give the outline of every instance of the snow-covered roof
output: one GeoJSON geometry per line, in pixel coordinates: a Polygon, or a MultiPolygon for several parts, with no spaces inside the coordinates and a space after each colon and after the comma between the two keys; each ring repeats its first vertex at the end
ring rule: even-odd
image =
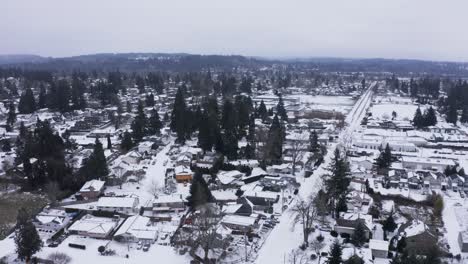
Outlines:
{"type": "Polygon", "coordinates": [[[105,181],[95,180],[90,180],[85,183],[80,190],[80,192],[98,191],[102,189],[105,183],[105,181]]]}
{"type": "Polygon", "coordinates": [[[184,202],[184,199],[180,196],[182,195],[162,195],[164,196],[160,196],[152,202],[155,204],[177,203],[184,202]]]}
{"type": "Polygon", "coordinates": [[[387,241],[375,239],[370,239],[369,242],[369,248],[375,250],[389,251],[388,250],[389,246],[389,242],[387,241]]]}
{"type": "Polygon", "coordinates": [[[402,156],[402,162],[407,162],[425,164],[438,164],[446,166],[452,166],[455,164],[453,160],[449,159],[440,159],[428,158],[412,157],[408,156],[404,156],[403,158],[402,156]]]}
{"type": "Polygon", "coordinates": [[[151,222],[150,218],[143,216],[138,215],[132,216],[127,218],[120,228],[116,231],[115,236],[126,234],[133,236],[139,239],[155,239],[158,233],[157,228],[153,226],[151,226],[151,222]]]}
{"type": "Polygon", "coordinates": [[[268,199],[274,200],[278,198],[279,194],[274,192],[266,191],[259,191],[249,190],[244,193],[244,196],[249,197],[256,197],[268,199]]]}
{"type": "Polygon", "coordinates": [[[118,222],[111,218],[99,217],[94,216],[90,215],[86,215],[81,219],[77,221],[67,229],[70,231],[84,232],[88,232],[100,234],[106,234],[113,230],[116,226],[118,222]]]}
{"type": "Polygon", "coordinates": [[[236,170],[232,171],[220,171],[217,175],[217,177],[222,184],[229,184],[236,180],[238,178],[242,177],[244,174],[236,170]]]}
{"type": "Polygon", "coordinates": [[[237,198],[237,197],[234,192],[229,190],[224,191],[218,190],[214,190],[216,191],[212,191],[212,194],[215,199],[219,201],[228,200],[236,200],[237,198]]]}
{"type": "Polygon", "coordinates": [[[256,218],[244,216],[234,215],[225,215],[221,221],[221,222],[227,224],[232,224],[242,226],[251,226],[255,224],[255,222],[256,218]]]}
{"type": "Polygon", "coordinates": [[[129,208],[133,208],[138,202],[138,198],[134,197],[100,197],[97,203],[97,207],[112,207],[129,208]]]}

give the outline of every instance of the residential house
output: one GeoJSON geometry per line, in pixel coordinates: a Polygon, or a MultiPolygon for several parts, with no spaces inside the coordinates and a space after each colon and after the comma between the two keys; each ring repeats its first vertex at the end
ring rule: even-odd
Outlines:
{"type": "Polygon", "coordinates": [[[153,201],[153,209],[152,209],[154,214],[165,213],[174,212],[176,213],[181,212],[185,210],[185,202],[181,195],[166,195],[164,196],[160,196],[153,201]]]}
{"type": "Polygon", "coordinates": [[[193,174],[189,167],[183,166],[176,166],[174,170],[175,174],[175,178],[178,183],[191,182],[193,174]]]}
{"type": "Polygon", "coordinates": [[[353,235],[356,228],[359,222],[364,224],[365,235],[367,239],[372,238],[372,233],[373,227],[372,216],[370,215],[351,213],[343,213],[340,217],[336,222],[334,229],[337,233],[341,234],[345,233],[346,234],[353,235]]]}
{"type": "Polygon", "coordinates": [[[139,164],[143,156],[137,151],[130,151],[130,152],[126,154],[126,155],[122,157],[122,161],[127,163],[130,164],[139,164]]]}
{"type": "Polygon", "coordinates": [[[91,181],[87,181],[77,193],[75,196],[76,196],[78,200],[88,200],[97,199],[102,193],[104,189],[104,186],[105,182],[100,180],[89,180],[91,181]]]}
{"type": "Polygon", "coordinates": [[[369,248],[370,248],[372,253],[372,257],[377,258],[384,258],[386,259],[388,257],[389,243],[388,241],[374,239],[370,239],[369,244],[369,248]]]}
{"type": "Polygon", "coordinates": [[[158,237],[158,231],[156,227],[151,225],[151,219],[144,216],[137,215],[128,217],[125,221],[115,233],[113,238],[118,241],[135,242],[152,243],[156,241],[158,237]]]}
{"type": "Polygon", "coordinates": [[[258,219],[253,217],[237,215],[225,215],[221,220],[221,224],[229,228],[234,230],[248,233],[251,232],[258,227],[258,219]]]}
{"type": "Polygon", "coordinates": [[[132,215],[138,213],[139,207],[138,209],[139,199],[136,197],[119,197],[101,197],[98,201],[96,207],[99,210],[103,211],[112,212],[128,215],[132,215]]]}
{"type": "Polygon", "coordinates": [[[66,227],[70,222],[72,218],[71,214],[66,213],[65,210],[56,209],[52,209],[46,208],[38,214],[33,218],[33,223],[37,230],[40,232],[50,233],[52,235],[56,233],[60,230],[66,227]]]}
{"type": "Polygon", "coordinates": [[[456,174],[452,174],[447,177],[448,185],[448,187],[454,191],[456,191],[463,190],[465,183],[465,178],[456,174]]]}
{"type": "Polygon", "coordinates": [[[459,232],[458,237],[458,241],[460,248],[461,251],[465,253],[468,252],[468,231],[464,230],[466,231],[463,231],[459,232]]]}
{"type": "Polygon", "coordinates": [[[80,219],[73,223],[68,229],[68,233],[94,238],[99,238],[101,239],[108,238],[112,232],[116,229],[121,221],[119,217],[105,218],[107,217],[98,217],[90,215],[85,215],[80,219]]]}

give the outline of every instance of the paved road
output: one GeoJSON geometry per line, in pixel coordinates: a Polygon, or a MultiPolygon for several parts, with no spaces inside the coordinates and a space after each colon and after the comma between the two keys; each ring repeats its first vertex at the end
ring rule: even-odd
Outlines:
{"type": "MultiPolygon", "coordinates": [[[[260,250],[257,259],[253,262],[259,264],[265,263],[274,264],[280,264],[289,263],[289,256],[292,250],[297,249],[301,243],[302,237],[300,225],[293,228],[295,214],[289,209],[293,207],[294,201],[280,218],[280,222],[273,230],[260,250]]],[[[303,197],[307,197],[316,193],[322,188],[322,181],[321,176],[327,173],[326,169],[330,163],[333,153],[334,148],[341,145],[348,146],[351,142],[351,135],[354,130],[359,127],[361,121],[365,114],[367,109],[371,102],[374,89],[378,86],[377,81],[370,85],[368,89],[355,104],[352,109],[348,114],[345,120],[346,125],[339,135],[339,142],[332,144],[327,154],[324,158],[324,162],[315,171],[312,177],[306,179],[301,183],[301,187],[298,194],[303,197]]]]}

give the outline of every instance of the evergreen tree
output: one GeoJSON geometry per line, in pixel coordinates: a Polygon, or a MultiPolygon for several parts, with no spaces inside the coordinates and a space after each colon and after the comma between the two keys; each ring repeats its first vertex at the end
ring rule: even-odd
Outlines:
{"type": "Polygon", "coordinates": [[[448,106],[448,110],[446,114],[446,121],[455,125],[456,125],[458,118],[457,109],[455,103],[450,103],[448,106]]]}
{"type": "Polygon", "coordinates": [[[424,121],[422,113],[421,114],[421,109],[418,107],[415,113],[413,120],[413,125],[417,128],[422,128],[424,124],[424,121]]]}
{"type": "Polygon", "coordinates": [[[310,135],[310,151],[314,152],[314,153],[319,151],[320,147],[318,140],[318,136],[316,131],[314,129],[310,135]]]}
{"type": "Polygon", "coordinates": [[[208,117],[206,112],[203,112],[201,116],[201,117],[198,136],[198,146],[204,151],[211,151],[213,146],[215,142],[215,138],[213,138],[211,131],[212,131],[212,127],[210,127],[210,121],[208,117]]]}
{"type": "Polygon", "coordinates": [[[140,94],[141,94],[145,92],[145,81],[141,76],[137,76],[135,81],[136,83],[136,85],[140,94]]]}
{"type": "Polygon", "coordinates": [[[147,123],[146,116],[144,112],[143,102],[139,101],[137,110],[137,114],[134,119],[131,125],[132,131],[132,135],[135,142],[138,142],[142,140],[142,139],[146,134],[147,133],[146,128],[147,123]]]}
{"type": "Polygon", "coordinates": [[[331,247],[329,254],[329,256],[327,262],[329,264],[341,264],[343,263],[342,256],[342,248],[338,240],[335,240],[331,247]]]}
{"type": "Polygon", "coordinates": [[[338,218],[340,217],[340,213],[343,212],[347,212],[348,210],[347,204],[346,201],[346,196],[344,195],[339,195],[337,201],[335,211],[335,217],[338,218]]]}
{"type": "Polygon", "coordinates": [[[81,174],[86,178],[86,180],[103,178],[107,176],[109,172],[106,159],[104,154],[104,150],[101,142],[96,138],[93,151],[89,158],[84,161],[83,165],[80,169],[81,174]]]}
{"type": "Polygon", "coordinates": [[[126,104],[126,111],[127,113],[131,113],[132,111],[132,106],[130,101],[127,101],[126,104]]]}
{"type": "Polygon", "coordinates": [[[244,153],[244,157],[247,159],[255,159],[255,149],[254,145],[252,145],[249,143],[248,143],[245,148],[244,153]]]}
{"type": "Polygon", "coordinates": [[[468,123],[468,106],[465,106],[462,111],[461,118],[460,117],[460,122],[464,123],[468,123]]]}
{"type": "Polygon", "coordinates": [[[249,119],[248,132],[247,137],[247,141],[248,139],[249,143],[254,144],[255,142],[255,119],[254,115],[251,115],[249,119]]]}
{"type": "Polygon", "coordinates": [[[107,149],[112,149],[112,144],[111,139],[109,134],[106,136],[107,140],[107,149]]]}
{"type": "Polygon", "coordinates": [[[73,108],[74,109],[84,109],[86,106],[86,101],[84,95],[86,88],[86,87],[84,83],[78,75],[77,73],[74,73],[72,77],[71,94],[71,100],[73,108]]]}
{"type": "Polygon", "coordinates": [[[36,104],[34,96],[32,90],[29,88],[27,88],[21,97],[18,105],[18,110],[20,114],[29,114],[33,113],[36,109],[36,104]]]}
{"type": "Polygon", "coordinates": [[[230,100],[225,100],[223,106],[221,122],[221,128],[225,130],[226,131],[228,131],[236,136],[237,134],[237,113],[235,110],[233,105],[230,100]]]}
{"type": "Polygon", "coordinates": [[[2,146],[1,148],[3,152],[7,152],[11,151],[11,147],[10,143],[8,139],[3,139],[2,142],[2,146]]]}
{"type": "Polygon", "coordinates": [[[237,150],[238,152],[238,142],[237,138],[233,132],[228,130],[226,130],[223,135],[223,141],[224,145],[222,153],[228,158],[228,159],[233,160],[237,159],[238,155],[237,150]]]}
{"type": "Polygon", "coordinates": [[[155,109],[153,109],[148,121],[148,133],[151,135],[159,135],[160,133],[160,131],[163,126],[162,122],[161,121],[157,110],[155,109]]]}
{"type": "Polygon", "coordinates": [[[376,160],[377,166],[382,169],[383,168],[389,168],[392,162],[392,155],[391,150],[388,143],[387,143],[385,148],[384,151],[381,152],[379,156],[376,160]]]}
{"type": "Polygon", "coordinates": [[[407,237],[403,236],[398,240],[397,245],[397,250],[399,253],[403,253],[406,248],[406,238],[407,237]]]}
{"type": "Polygon", "coordinates": [[[277,114],[282,120],[286,121],[288,120],[287,113],[285,109],[284,104],[282,97],[283,96],[279,96],[279,100],[276,108],[277,114]]]}
{"type": "Polygon", "coordinates": [[[356,227],[354,232],[352,236],[352,241],[355,246],[359,247],[363,245],[367,240],[365,232],[365,226],[363,221],[359,221],[362,219],[359,219],[356,227]]]}
{"type": "Polygon", "coordinates": [[[349,259],[344,262],[344,264],[363,264],[365,263],[363,259],[357,255],[354,255],[349,258],[349,259]]]}
{"type": "Polygon", "coordinates": [[[146,96],[146,98],[145,102],[147,107],[154,107],[155,103],[155,101],[153,93],[150,93],[150,94],[146,96]]]}
{"type": "Polygon", "coordinates": [[[171,130],[177,134],[177,142],[185,142],[186,137],[187,133],[187,124],[188,120],[186,120],[187,109],[182,89],[180,86],[176,94],[172,112],[171,117],[171,122],[170,126],[171,130]]]}
{"type": "Polygon", "coordinates": [[[46,89],[42,83],[40,85],[40,89],[38,101],[38,108],[42,109],[43,108],[47,107],[46,93],[46,89]]]}
{"type": "Polygon", "coordinates": [[[425,126],[433,126],[437,124],[437,119],[435,111],[432,106],[427,110],[425,111],[424,118],[424,122],[425,126]]]}
{"type": "Polygon", "coordinates": [[[246,96],[236,96],[234,105],[237,115],[236,124],[237,122],[238,139],[240,139],[246,135],[245,129],[249,126],[250,121],[250,117],[253,107],[251,98],[246,96]]]}
{"type": "Polygon", "coordinates": [[[9,109],[7,116],[6,126],[6,130],[9,132],[11,132],[13,129],[14,125],[16,121],[16,110],[15,105],[13,101],[10,101],[8,109],[9,109]]]}
{"type": "Polygon", "coordinates": [[[440,249],[436,246],[432,246],[427,252],[424,259],[421,262],[421,264],[440,264],[442,263],[441,258],[441,254],[440,249]]]}
{"type": "Polygon", "coordinates": [[[187,197],[188,205],[191,211],[195,211],[198,207],[214,201],[214,199],[209,189],[207,184],[203,178],[201,173],[197,172],[194,176],[190,187],[189,196],[187,197]]]}
{"type": "Polygon", "coordinates": [[[133,143],[131,134],[127,131],[125,131],[122,138],[121,145],[120,143],[120,148],[124,151],[128,151],[132,148],[134,144],[133,143]]]}
{"type": "Polygon", "coordinates": [[[57,84],[53,83],[52,83],[50,91],[50,94],[48,95],[49,101],[49,108],[62,112],[66,112],[70,110],[69,99],[70,101],[70,86],[68,82],[64,79],[57,81],[57,84]]]}
{"type": "Polygon", "coordinates": [[[252,93],[251,89],[252,87],[251,82],[252,82],[251,78],[243,78],[239,87],[240,92],[243,93],[251,94],[252,93]]]}
{"type": "Polygon", "coordinates": [[[393,216],[393,212],[391,212],[391,213],[388,217],[384,222],[382,225],[382,229],[384,230],[384,238],[386,238],[387,232],[393,232],[397,227],[397,225],[394,220],[393,216]]]}
{"type": "Polygon", "coordinates": [[[266,120],[268,116],[268,112],[263,100],[260,103],[260,105],[257,111],[258,115],[258,117],[264,121],[266,120]]]}
{"type": "Polygon", "coordinates": [[[34,225],[30,219],[28,214],[24,208],[21,208],[18,213],[17,220],[15,240],[16,247],[16,251],[19,259],[24,260],[28,263],[33,255],[41,250],[43,244],[40,238],[34,225]]]}
{"type": "Polygon", "coordinates": [[[339,212],[347,210],[346,205],[346,196],[350,182],[349,178],[346,177],[349,171],[349,165],[345,157],[342,157],[340,150],[336,147],[332,161],[328,169],[332,173],[325,181],[325,190],[326,188],[327,199],[332,211],[335,211],[337,217],[339,216],[339,212]]]}
{"type": "Polygon", "coordinates": [[[281,162],[282,154],[282,149],[284,138],[284,133],[277,114],[275,116],[269,130],[268,134],[268,138],[266,144],[266,160],[273,164],[277,164],[281,162]]]}

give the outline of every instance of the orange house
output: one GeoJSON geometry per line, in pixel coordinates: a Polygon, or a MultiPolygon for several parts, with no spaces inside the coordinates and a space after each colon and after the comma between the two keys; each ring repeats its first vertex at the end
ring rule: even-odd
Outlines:
{"type": "Polygon", "coordinates": [[[193,172],[187,167],[183,166],[179,166],[175,168],[175,177],[177,182],[180,183],[188,182],[192,181],[193,172]]]}

